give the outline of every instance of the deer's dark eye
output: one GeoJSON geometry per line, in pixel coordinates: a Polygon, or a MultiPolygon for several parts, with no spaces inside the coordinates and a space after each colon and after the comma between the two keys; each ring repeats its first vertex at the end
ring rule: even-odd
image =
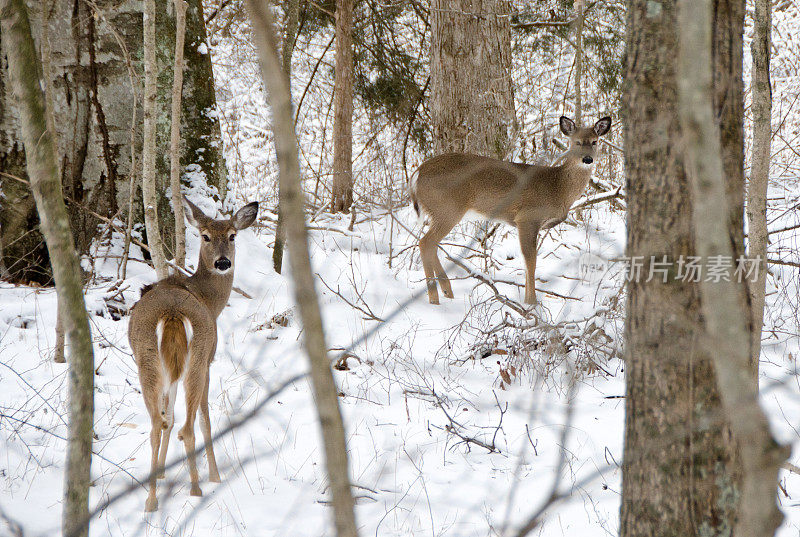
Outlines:
{"type": "Polygon", "coordinates": [[[236,234],[235,236],[235,234],[231,234],[229,237],[229,241],[233,242],[235,239],[236,234]]]}
{"type": "Polygon", "coordinates": [[[596,146],[597,145],[597,141],[593,141],[592,144],[592,146],[596,146]]]}
{"type": "Polygon", "coordinates": [[[202,234],[202,237],[205,242],[210,242],[211,239],[210,238],[207,234],[202,234]]]}

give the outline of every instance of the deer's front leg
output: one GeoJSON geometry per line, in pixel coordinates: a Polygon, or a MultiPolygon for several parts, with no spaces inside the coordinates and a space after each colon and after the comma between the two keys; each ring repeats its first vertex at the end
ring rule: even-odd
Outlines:
{"type": "Polygon", "coordinates": [[[526,269],[525,302],[529,304],[536,304],[535,285],[535,276],[538,234],[540,226],[537,222],[521,222],[517,224],[521,249],[525,261],[526,269]]]}

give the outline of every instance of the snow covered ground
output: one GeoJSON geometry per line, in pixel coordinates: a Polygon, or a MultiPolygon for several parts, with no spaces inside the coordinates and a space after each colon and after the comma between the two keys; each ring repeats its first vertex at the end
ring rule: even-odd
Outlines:
{"type": "MultiPolygon", "coordinates": [[[[310,243],[331,359],[348,349],[346,368],[334,371],[346,424],[361,536],[472,536],[509,535],[539,509],[553,492],[567,496],[546,511],[544,525],[532,534],[546,537],[616,535],[620,494],[625,378],[621,361],[623,284],[624,215],[603,203],[586,208],[546,236],[538,260],[542,325],[533,327],[497,296],[520,300],[525,273],[515,230],[501,224],[486,246],[475,243],[475,224],[462,224],[445,241],[445,248],[473,270],[449,269],[456,297],[437,306],[428,305],[414,233],[420,229],[411,207],[397,204],[404,181],[399,150],[403,135],[382,119],[358,112],[354,126],[358,214],[353,231],[348,231],[349,217],[314,213],[310,243]],[[601,270],[582,273],[590,260],[601,270]]],[[[262,201],[261,225],[238,234],[235,284],[253,298],[234,293],[218,321],[219,346],[211,372],[210,404],[215,433],[259,408],[256,415],[214,442],[223,483],[209,484],[204,456],[199,459],[203,498],[190,497],[182,444],[173,437],[168,461],[178,461],[159,485],[160,512],[143,515],[146,492],[140,482],[149,471],[149,423],[127,337],[127,318],[115,310],[133,305],[142,286],[156,278],[135,246],[121,293],[109,290],[117,278],[118,235],[96,246],[86,296],[95,343],[96,381],[92,508],[106,504],[93,520],[92,535],[301,536],[333,535],[319,433],[308,379],[285,382],[307,371],[298,323],[292,316],[291,267],[276,275],[271,264],[276,175],[268,112],[247,35],[212,44],[226,158],[232,181],[227,210],[254,199],[262,201]]],[[[0,499],[0,513],[20,523],[28,537],[59,534],[66,427],[66,366],[52,363],[56,303],[54,290],[0,284],[0,499]]],[[[762,364],[762,399],[779,440],[795,445],[792,462],[800,460],[800,383],[796,371],[800,279],[796,267],[774,265],[768,283],[768,308],[762,364]]],[[[312,203],[321,204],[330,156],[330,71],[327,59],[307,93],[298,123],[303,172],[312,203]]],[[[770,230],[797,225],[798,189],[786,178],[797,173],[792,163],[780,167],[770,192],[770,230]]],[[[800,536],[800,477],[784,472],[779,497],[787,518],[779,536],[800,536]]],[[[327,39],[302,44],[295,56],[295,94],[302,92],[327,39]]],[[[770,257],[797,262],[799,234],[792,230],[771,236],[770,257]]],[[[199,237],[191,228],[187,233],[190,265],[196,259],[199,237]]],[[[180,425],[184,409],[180,395],[175,422],[180,425]]],[[[410,166],[419,159],[409,149],[410,166]]],[[[0,537],[10,530],[0,521],[0,537]]]]}
{"type": "MultiPolygon", "coordinates": [[[[588,369],[577,344],[559,364],[546,352],[533,353],[524,368],[509,344],[473,349],[474,333],[502,320],[504,313],[490,300],[491,290],[474,278],[454,279],[455,298],[435,308],[423,296],[404,306],[411,297],[423,293],[423,276],[411,235],[394,225],[392,268],[388,267],[390,216],[376,212],[349,232],[347,217],[319,217],[312,233],[313,258],[332,358],[343,348],[351,349],[346,370],[336,372],[347,429],[358,519],[363,535],[496,535],[521,525],[549,497],[564,444],[565,460],[559,490],[569,497],[548,511],[541,536],[615,535],[619,500],[624,388],[620,361],[612,357],[588,369]]],[[[187,468],[181,463],[167,472],[167,481],[160,484],[161,511],[149,516],[142,513],[146,492],[140,485],[98,513],[92,535],[331,535],[319,433],[307,378],[302,378],[283,389],[252,419],[215,442],[224,483],[217,485],[203,481],[204,498],[189,497],[187,468]]],[[[53,290],[0,286],[0,385],[4,454],[0,462],[0,507],[31,535],[54,535],[59,526],[65,428],[66,367],[51,362],[56,301],[53,290]]],[[[273,321],[291,309],[289,267],[281,277],[272,270],[268,233],[248,230],[238,235],[235,284],[254,298],[233,294],[219,321],[220,343],[212,369],[210,399],[215,432],[244,416],[283,382],[308,368],[300,350],[298,325],[289,312],[288,327],[273,321]]],[[[115,320],[104,297],[117,268],[113,258],[96,258],[97,281],[86,292],[96,349],[96,433],[91,502],[94,507],[134,485],[149,471],[148,421],[126,335],[127,316],[115,320]]],[[[581,299],[565,299],[540,293],[551,322],[576,320],[559,328],[565,333],[586,334],[586,323],[577,320],[593,316],[592,326],[614,336],[620,321],[611,317],[600,323],[604,304],[617,293],[621,274],[613,269],[600,281],[583,281],[577,276],[577,260],[597,228],[623,230],[619,217],[608,211],[595,211],[587,224],[563,225],[558,240],[547,238],[540,258],[542,288],[581,299]]],[[[783,440],[797,442],[798,388],[783,384],[765,392],[765,400],[783,440]]],[[[503,266],[492,273],[496,280],[524,281],[515,233],[503,226],[493,258],[503,266]]],[[[134,303],[141,287],[155,276],[143,263],[133,261],[123,294],[126,305],[134,303]]],[[[782,536],[797,535],[800,519],[792,500],[800,491],[800,480],[787,474],[785,510],[790,519],[782,536]]],[[[786,353],[798,350],[770,346],[764,379],[785,377],[786,353]]],[[[415,225],[416,215],[406,207],[395,216],[408,227],[415,225]]],[[[182,444],[172,439],[169,461],[183,456],[182,444]]],[[[620,231],[604,237],[603,244],[622,246],[620,231]]],[[[191,230],[189,259],[195,259],[199,237],[191,230]]],[[[519,287],[500,283],[499,289],[514,299],[519,287]]],[[[184,409],[179,397],[177,424],[184,409]]]]}

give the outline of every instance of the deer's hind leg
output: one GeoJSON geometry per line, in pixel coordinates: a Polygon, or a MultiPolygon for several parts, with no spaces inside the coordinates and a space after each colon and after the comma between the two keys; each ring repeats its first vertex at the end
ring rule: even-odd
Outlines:
{"type": "Polygon", "coordinates": [[[437,281],[445,297],[450,298],[454,297],[449,279],[438,257],[438,247],[440,242],[463,217],[463,213],[446,217],[434,218],[431,214],[430,221],[430,226],[427,232],[420,240],[419,244],[421,257],[426,278],[429,301],[432,304],[440,304],[436,285],[437,281]]]}
{"type": "Polygon", "coordinates": [[[139,348],[133,350],[136,356],[143,397],[151,420],[150,442],[151,446],[151,467],[149,477],[149,489],[145,507],[145,512],[151,512],[158,509],[158,502],[156,494],[156,488],[157,476],[161,470],[159,464],[159,452],[162,436],[162,431],[165,425],[161,412],[162,396],[162,375],[158,363],[158,357],[154,338],[153,345],[146,344],[139,348]]]}
{"type": "Polygon", "coordinates": [[[160,451],[158,457],[158,479],[164,479],[165,475],[165,463],[171,434],[174,424],[174,407],[177,394],[178,381],[173,381],[165,391],[163,395],[164,401],[163,407],[164,411],[165,427],[162,435],[160,451]]]}
{"type": "Polygon", "coordinates": [[[210,363],[213,358],[213,352],[216,347],[216,326],[213,320],[206,319],[204,316],[202,320],[197,318],[190,318],[193,330],[193,335],[189,349],[190,358],[184,380],[184,385],[186,400],[186,422],[179,432],[178,438],[183,441],[187,456],[191,482],[190,495],[195,496],[202,496],[202,492],[199,486],[199,476],[196,463],[194,425],[197,413],[203,397],[210,363]]]}

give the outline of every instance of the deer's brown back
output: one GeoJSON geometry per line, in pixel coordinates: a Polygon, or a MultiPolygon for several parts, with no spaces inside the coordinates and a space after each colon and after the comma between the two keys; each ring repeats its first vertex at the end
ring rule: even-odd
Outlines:
{"type": "MultiPolygon", "coordinates": [[[[194,337],[212,337],[216,342],[216,316],[206,305],[186,284],[189,279],[173,276],[159,282],[145,292],[132,309],[129,327],[129,340],[137,361],[145,358],[157,350],[152,347],[156,341],[156,331],[159,323],[172,319],[179,320],[184,342],[186,338],[182,320],[187,318],[192,328],[194,337]]],[[[166,330],[162,335],[162,340],[167,340],[166,330]]]]}
{"type": "Polygon", "coordinates": [[[505,162],[495,159],[473,155],[450,153],[431,158],[420,166],[415,187],[415,197],[422,208],[433,218],[459,218],[468,211],[475,211],[487,217],[515,224],[521,213],[532,212],[531,217],[545,220],[562,216],[584,189],[589,177],[589,171],[567,165],[552,167],[505,162]]]}

